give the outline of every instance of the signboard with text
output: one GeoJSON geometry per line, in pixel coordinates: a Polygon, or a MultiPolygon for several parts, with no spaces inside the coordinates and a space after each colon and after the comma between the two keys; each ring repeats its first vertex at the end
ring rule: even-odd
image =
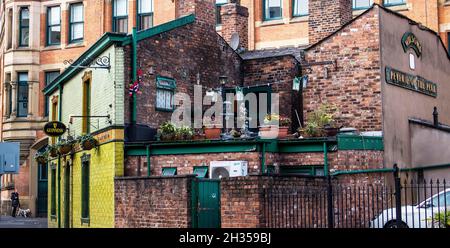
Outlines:
{"type": "Polygon", "coordinates": [[[433,97],[437,97],[437,85],[434,83],[419,76],[409,74],[393,69],[389,67],[386,67],[385,72],[386,82],[392,85],[398,86],[407,89],[433,97]]]}

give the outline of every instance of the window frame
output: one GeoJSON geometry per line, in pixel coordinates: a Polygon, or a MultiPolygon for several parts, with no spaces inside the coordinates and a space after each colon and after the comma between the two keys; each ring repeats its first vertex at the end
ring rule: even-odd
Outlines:
{"type": "Polygon", "coordinates": [[[447,31],[447,53],[450,58],[450,31],[447,31]]]}
{"type": "MultiPolygon", "coordinates": [[[[58,73],[58,77],[60,75],[60,71],[59,70],[55,71],[57,70],[53,71],[45,71],[45,84],[46,86],[52,83],[56,78],[56,76],[51,82],[47,81],[49,80],[49,75],[53,73],[58,73]]],[[[44,116],[47,117],[49,116],[49,96],[45,96],[44,95],[45,99],[44,116]]]]}
{"type": "Polygon", "coordinates": [[[128,2],[127,0],[126,2],[126,11],[127,15],[123,16],[115,16],[116,11],[116,1],[118,0],[113,0],[112,3],[112,32],[123,33],[128,33],[128,27],[129,23],[128,20],[129,12],[128,7],[129,9],[128,2]],[[117,31],[117,21],[122,20],[122,19],[126,19],[127,23],[127,28],[126,32],[121,32],[117,31]]]}
{"type": "Polygon", "coordinates": [[[19,12],[19,47],[29,47],[30,29],[30,24],[31,20],[30,15],[30,8],[27,6],[21,6],[19,12]],[[24,9],[28,10],[28,26],[23,26],[22,24],[23,14],[23,10],[26,10],[24,9]],[[28,43],[23,45],[22,40],[23,29],[27,28],[28,28],[28,43]]]}
{"type": "Polygon", "coordinates": [[[150,28],[154,26],[154,0],[150,0],[151,2],[152,8],[152,12],[140,12],[140,2],[145,0],[137,0],[137,4],[136,5],[137,9],[136,14],[137,12],[137,23],[138,31],[144,30],[142,26],[142,20],[140,20],[144,17],[146,17],[150,16],[152,21],[151,20],[151,24],[150,28]]]}
{"type": "Polygon", "coordinates": [[[357,0],[352,0],[352,10],[356,11],[359,10],[364,10],[370,8],[373,4],[373,0],[369,0],[369,5],[360,7],[355,7],[355,5],[356,1],[359,1],[357,0]]]}
{"type": "Polygon", "coordinates": [[[69,6],[69,44],[83,42],[84,38],[84,18],[85,20],[84,6],[83,2],[78,2],[74,3],[71,3],[69,6]],[[81,6],[82,10],[82,21],[73,22],[72,19],[72,8],[76,6],[81,6]],[[83,33],[81,38],[73,39],[72,34],[72,29],[74,26],[75,25],[80,25],[78,24],[82,24],[83,29],[83,33]]]}
{"type": "Polygon", "coordinates": [[[48,6],[47,8],[46,27],[46,45],[49,46],[53,46],[60,45],[61,43],[61,21],[62,23],[61,16],[61,7],[60,5],[57,5],[53,6],[48,6]],[[54,24],[50,25],[49,20],[50,20],[50,16],[49,14],[52,8],[59,8],[59,16],[60,16],[59,20],[59,24],[54,24]],[[58,43],[52,43],[50,37],[50,29],[53,27],[57,27],[58,25],[60,29],[59,34],[60,32],[60,38],[58,43]]]}
{"type": "Polygon", "coordinates": [[[390,3],[388,2],[393,0],[383,0],[383,6],[387,7],[396,6],[403,5],[407,4],[407,0],[400,0],[403,2],[399,3],[390,3]],[[389,3],[386,3],[387,2],[389,3]]]}
{"type": "Polygon", "coordinates": [[[85,223],[89,224],[90,214],[90,160],[90,154],[85,154],[80,158],[81,160],[81,206],[80,210],[81,216],[81,224],[85,223]]]}
{"type": "Polygon", "coordinates": [[[176,176],[177,174],[177,167],[162,167],[161,174],[161,176],[168,177],[172,176],[176,176]],[[171,174],[169,175],[165,175],[165,171],[169,172],[171,174]]]}
{"type": "Polygon", "coordinates": [[[195,177],[200,178],[208,178],[209,167],[207,166],[194,166],[193,169],[193,174],[194,174],[198,175],[195,177]],[[196,173],[196,170],[206,170],[205,172],[200,175],[199,173],[196,173]]]}
{"type": "Polygon", "coordinates": [[[295,3],[296,1],[300,1],[302,0],[292,0],[292,17],[302,17],[309,16],[309,0],[306,0],[308,4],[308,13],[306,14],[295,14],[295,7],[294,9],[295,3]]]}
{"type": "Polygon", "coordinates": [[[172,112],[175,110],[174,97],[176,89],[176,81],[175,79],[161,76],[157,76],[156,79],[156,87],[155,106],[155,110],[157,111],[168,112],[172,112]],[[158,91],[166,91],[171,93],[171,102],[172,108],[168,108],[158,107],[158,91]],[[160,84],[161,81],[165,81],[170,83],[172,85],[168,86],[166,85],[164,86],[160,84]]]}
{"type": "Polygon", "coordinates": [[[56,218],[56,166],[53,162],[50,167],[51,175],[50,174],[51,180],[50,184],[51,190],[51,197],[50,210],[50,214],[52,218],[56,218]]]}
{"type": "Polygon", "coordinates": [[[224,5],[229,3],[229,1],[227,0],[226,1],[225,3],[217,3],[217,0],[216,1],[215,5],[216,19],[216,26],[220,26],[222,25],[221,18],[220,10],[218,11],[219,8],[224,5]],[[220,22],[217,21],[220,19],[220,22]]]}
{"type": "Polygon", "coordinates": [[[29,108],[28,109],[29,103],[29,97],[28,99],[29,91],[29,77],[28,72],[17,72],[18,81],[17,82],[17,88],[16,102],[17,107],[16,105],[17,112],[16,110],[17,115],[15,116],[20,117],[27,117],[29,108]],[[20,86],[26,86],[27,92],[27,100],[19,100],[20,92],[20,86]],[[20,109],[19,107],[21,103],[25,103],[25,102],[27,103],[27,107],[26,114],[22,114],[20,113],[20,109]],[[22,74],[26,74],[27,76],[27,81],[21,81],[20,79],[20,75],[22,74]]]}
{"type": "Polygon", "coordinates": [[[282,1],[284,0],[278,0],[280,3],[280,17],[272,18],[266,18],[266,2],[271,0],[265,0],[261,1],[263,2],[263,21],[268,21],[279,20],[283,19],[283,3],[282,1]]]}

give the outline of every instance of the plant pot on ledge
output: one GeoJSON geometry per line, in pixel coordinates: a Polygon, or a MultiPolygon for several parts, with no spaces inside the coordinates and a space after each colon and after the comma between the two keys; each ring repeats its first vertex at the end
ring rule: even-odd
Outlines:
{"type": "Polygon", "coordinates": [[[278,138],[279,132],[279,127],[275,125],[266,125],[264,126],[260,126],[259,129],[259,134],[260,138],[265,139],[273,139],[278,138]]]}
{"type": "Polygon", "coordinates": [[[206,139],[220,139],[221,131],[222,133],[222,128],[214,127],[205,127],[205,131],[204,129],[206,139]]]}

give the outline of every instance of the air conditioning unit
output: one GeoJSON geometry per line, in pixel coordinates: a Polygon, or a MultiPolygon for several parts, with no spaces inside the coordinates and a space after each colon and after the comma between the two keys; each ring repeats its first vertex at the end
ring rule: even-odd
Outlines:
{"type": "Polygon", "coordinates": [[[211,161],[210,163],[210,167],[209,171],[210,173],[209,177],[212,179],[217,179],[231,177],[247,176],[248,172],[248,162],[246,161],[211,161]]]}

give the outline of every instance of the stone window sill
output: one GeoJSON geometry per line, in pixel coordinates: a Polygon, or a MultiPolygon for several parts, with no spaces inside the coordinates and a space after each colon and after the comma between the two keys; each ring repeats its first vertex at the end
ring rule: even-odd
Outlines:
{"type": "Polygon", "coordinates": [[[56,45],[52,46],[48,46],[43,49],[43,51],[50,51],[55,50],[59,50],[63,49],[61,47],[61,45],[56,45]]]}
{"type": "Polygon", "coordinates": [[[304,22],[308,22],[309,18],[309,16],[300,16],[296,17],[293,17],[290,21],[290,23],[304,22]]]}
{"type": "Polygon", "coordinates": [[[90,226],[90,218],[81,218],[81,225],[87,224],[85,225],[90,226]]]}
{"type": "Polygon", "coordinates": [[[390,10],[397,11],[406,11],[411,9],[409,5],[410,4],[404,3],[406,4],[392,5],[384,6],[390,9],[390,10]]]}
{"type": "Polygon", "coordinates": [[[65,48],[67,49],[74,48],[85,47],[85,43],[83,42],[79,42],[77,43],[72,43],[66,46],[65,48]]]}
{"type": "Polygon", "coordinates": [[[51,215],[50,218],[50,220],[54,221],[58,220],[57,219],[56,215],[51,215]]]}
{"type": "Polygon", "coordinates": [[[263,27],[268,26],[281,25],[285,24],[283,19],[278,19],[276,20],[269,20],[261,22],[257,27],[263,27]]]}

